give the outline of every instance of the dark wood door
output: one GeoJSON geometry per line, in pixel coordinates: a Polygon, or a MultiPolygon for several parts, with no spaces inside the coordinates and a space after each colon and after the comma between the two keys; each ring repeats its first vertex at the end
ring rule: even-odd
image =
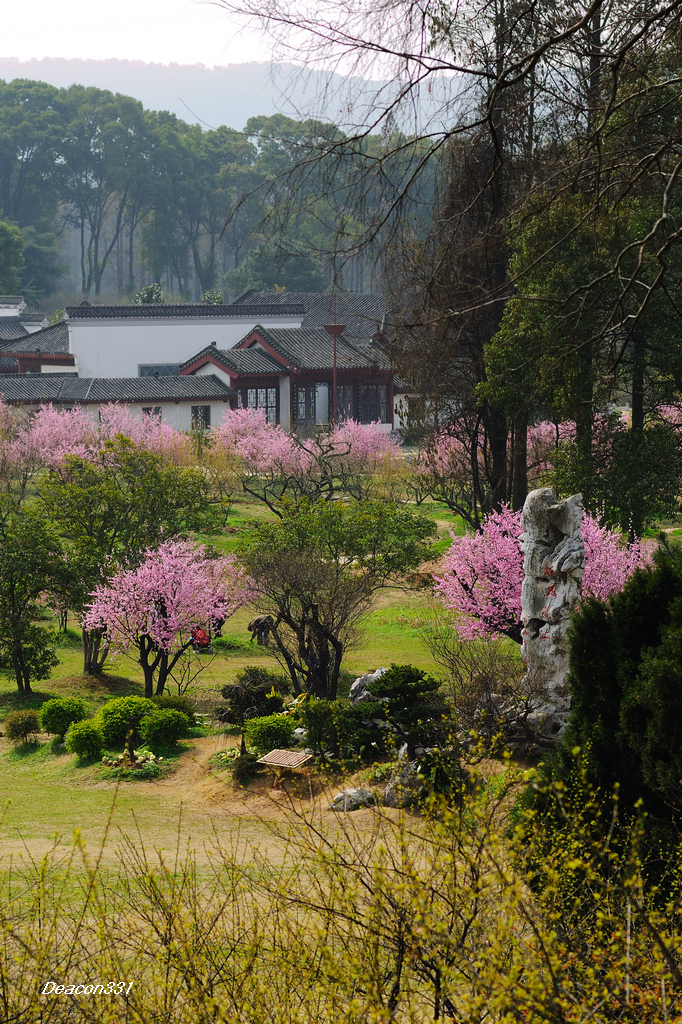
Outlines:
{"type": "Polygon", "coordinates": [[[295,414],[296,427],[299,432],[304,433],[313,433],[316,423],[316,398],[317,388],[316,384],[297,384],[294,388],[295,414]]]}

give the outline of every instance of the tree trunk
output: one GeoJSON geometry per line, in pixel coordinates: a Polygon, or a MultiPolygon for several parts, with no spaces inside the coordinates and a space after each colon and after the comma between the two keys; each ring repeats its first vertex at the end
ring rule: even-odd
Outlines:
{"type": "Polygon", "coordinates": [[[137,644],[140,654],[139,662],[143,670],[145,685],[145,697],[151,699],[154,694],[154,675],[161,658],[161,652],[155,649],[152,640],[147,636],[141,636],[137,642],[137,644]],[[150,654],[156,654],[151,662],[150,660],[150,654]]]}
{"type": "Polygon", "coordinates": [[[506,470],[507,460],[507,437],[508,431],[506,417],[500,410],[490,409],[487,416],[488,443],[490,452],[491,466],[488,474],[491,488],[490,493],[490,508],[497,511],[507,499],[507,474],[506,470]]]}
{"type": "Polygon", "coordinates": [[[161,696],[164,692],[165,686],[169,673],[168,655],[165,652],[161,657],[159,663],[159,671],[156,686],[156,695],[161,696]]]}
{"type": "Polygon", "coordinates": [[[102,645],[104,633],[102,629],[94,629],[90,630],[82,629],[82,642],[84,657],[84,665],[83,672],[87,675],[101,675],[108,653],[108,645],[105,641],[102,645]]]}
{"type": "MultiPolygon", "coordinates": [[[[633,337],[633,359],[631,428],[632,454],[636,453],[639,461],[641,457],[641,449],[644,433],[644,405],[645,393],[646,341],[641,331],[635,330],[633,337]]],[[[644,524],[641,508],[636,503],[633,507],[628,532],[628,541],[631,545],[642,535],[644,524]]]]}
{"type": "Polygon", "coordinates": [[[512,485],[512,510],[517,511],[523,508],[528,491],[527,468],[527,445],[528,413],[526,408],[518,412],[514,420],[513,476],[512,485]]]}
{"type": "Polygon", "coordinates": [[[23,665],[23,661],[21,658],[21,651],[20,644],[15,641],[12,646],[11,657],[14,672],[18,690],[20,692],[25,692],[23,665]]]}
{"type": "Polygon", "coordinates": [[[577,354],[576,409],[576,433],[575,438],[578,467],[585,503],[588,507],[593,495],[592,439],[594,419],[593,402],[594,393],[593,362],[593,347],[591,343],[581,347],[577,354]]]}
{"type": "Polygon", "coordinates": [[[631,428],[633,432],[642,434],[644,427],[644,388],[646,353],[646,341],[640,331],[635,331],[633,338],[633,366],[632,389],[632,417],[631,428]]]}

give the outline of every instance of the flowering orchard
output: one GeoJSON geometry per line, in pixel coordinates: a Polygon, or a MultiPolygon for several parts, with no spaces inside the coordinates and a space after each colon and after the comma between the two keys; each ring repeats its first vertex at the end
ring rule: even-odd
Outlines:
{"type": "Polygon", "coordinates": [[[285,495],[296,500],[305,497],[315,500],[341,493],[360,499],[391,496],[401,478],[404,462],[399,442],[381,430],[378,424],[362,425],[354,421],[347,421],[309,438],[287,435],[281,427],[267,422],[262,411],[253,409],[229,410],[211,434],[207,465],[229,465],[234,476],[245,492],[266,503],[275,512],[278,501],[285,495]]]}
{"type": "MultiPolygon", "coordinates": [[[[523,556],[518,542],[522,532],[521,512],[513,512],[505,506],[502,511],[489,514],[484,520],[480,532],[471,532],[457,538],[451,531],[453,543],[443,560],[442,569],[436,578],[435,591],[445,605],[457,615],[457,631],[465,639],[488,637],[497,633],[521,643],[521,587],[523,580],[523,556]]],[[[637,568],[650,564],[652,552],[639,541],[627,547],[618,532],[602,526],[587,513],[583,519],[582,532],[585,545],[586,563],[582,593],[604,600],[621,589],[637,568]]]]}
{"type": "Polygon", "coordinates": [[[250,589],[244,573],[230,556],[210,557],[203,546],[196,546],[189,541],[171,540],[148,552],[138,569],[117,572],[108,584],[97,587],[84,620],[86,629],[105,629],[111,650],[128,653],[132,648],[144,671],[146,696],[152,696],[156,673],[156,694],[163,693],[167,679],[180,658],[192,645],[192,630],[201,625],[208,627],[217,620],[224,621],[249,599],[250,589]]]}

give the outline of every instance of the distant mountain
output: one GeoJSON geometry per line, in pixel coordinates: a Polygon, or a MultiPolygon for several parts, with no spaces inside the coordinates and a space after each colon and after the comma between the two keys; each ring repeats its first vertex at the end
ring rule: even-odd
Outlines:
{"type": "MultiPolygon", "coordinates": [[[[376,103],[396,90],[392,83],[343,78],[338,74],[320,71],[308,72],[291,65],[253,62],[208,68],[202,65],[159,64],[117,59],[97,60],[46,58],[21,61],[17,58],[0,57],[0,79],[27,78],[46,82],[58,87],[67,87],[74,83],[106,89],[135,97],[148,109],[171,111],[184,120],[210,127],[226,126],[241,130],[250,117],[280,112],[292,117],[318,116],[340,125],[371,124],[376,103]]],[[[421,99],[417,109],[413,106],[397,120],[408,132],[440,110],[446,97],[454,95],[453,80],[441,78],[421,99]]]]}

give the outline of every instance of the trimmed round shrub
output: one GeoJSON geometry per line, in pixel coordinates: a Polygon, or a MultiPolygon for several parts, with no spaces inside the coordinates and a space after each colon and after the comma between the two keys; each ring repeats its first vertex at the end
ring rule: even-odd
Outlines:
{"type": "Polygon", "coordinates": [[[27,709],[10,712],[5,719],[4,728],[5,734],[7,738],[14,742],[26,742],[30,736],[34,737],[41,731],[40,720],[37,710],[27,709]]]}
{"type": "Polygon", "coordinates": [[[245,739],[248,746],[254,748],[260,756],[274,749],[280,749],[289,747],[293,741],[296,724],[292,717],[287,715],[273,715],[257,718],[253,718],[247,721],[244,728],[245,739]]]}
{"type": "Polygon", "coordinates": [[[84,702],[80,698],[72,697],[49,699],[42,707],[40,713],[40,723],[44,731],[60,737],[65,735],[71,724],[85,719],[87,714],[84,702]]]}
{"type": "Polygon", "coordinates": [[[195,728],[199,723],[196,717],[196,707],[194,701],[185,696],[176,696],[169,694],[154,697],[153,701],[157,708],[168,710],[168,709],[178,711],[185,715],[189,719],[189,728],[195,728]]]}
{"type": "Polygon", "coordinates": [[[82,720],[71,725],[65,736],[65,745],[68,752],[76,754],[80,760],[94,759],[101,757],[104,745],[102,734],[92,720],[82,720]]]}
{"type": "Polygon", "coordinates": [[[158,709],[148,714],[142,719],[139,729],[142,740],[150,747],[159,746],[174,746],[180,738],[187,735],[190,725],[188,716],[179,711],[170,709],[158,709]]]}
{"type": "Polygon", "coordinates": [[[138,727],[142,717],[157,710],[156,706],[152,700],[136,696],[129,696],[114,699],[104,704],[96,716],[96,725],[100,730],[106,746],[111,747],[118,746],[124,743],[131,723],[134,722],[138,727]]]}

